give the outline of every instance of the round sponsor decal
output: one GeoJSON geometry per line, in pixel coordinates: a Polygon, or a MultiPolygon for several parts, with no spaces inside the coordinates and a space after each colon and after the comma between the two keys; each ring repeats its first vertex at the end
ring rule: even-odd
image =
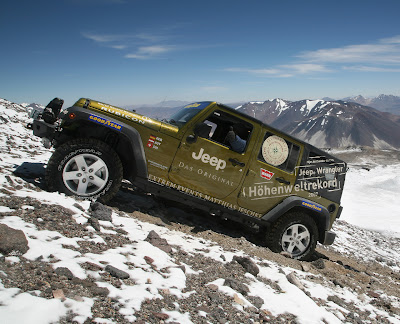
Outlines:
{"type": "Polygon", "coordinates": [[[262,146],[262,155],[265,161],[270,164],[274,166],[278,166],[285,162],[288,156],[288,146],[285,140],[275,135],[273,135],[266,138],[262,146]]]}

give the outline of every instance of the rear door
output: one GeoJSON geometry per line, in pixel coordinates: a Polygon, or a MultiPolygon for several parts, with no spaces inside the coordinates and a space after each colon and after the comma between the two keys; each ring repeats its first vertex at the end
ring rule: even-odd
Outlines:
{"type": "Polygon", "coordinates": [[[297,166],[300,162],[300,156],[301,144],[295,142],[272,130],[264,128],[254,149],[253,156],[250,162],[249,169],[246,176],[238,199],[238,203],[241,207],[255,211],[259,213],[265,213],[291,194],[294,188],[296,177],[295,171],[297,166]]]}
{"type": "MultiPolygon", "coordinates": [[[[200,123],[204,123],[210,126],[210,131],[205,137],[198,137],[194,143],[190,143],[186,139],[194,134],[195,125],[189,128],[183,137],[181,145],[176,154],[169,173],[169,180],[185,188],[217,198],[225,198],[237,189],[244,176],[245,170],[248,163],[253,144],[251,142],[254,136],[253,132],[254,128],[253,124],[248,120],[241,118],[219,106],[215,106],[209,113],[199,120],[200,123]],[[234,128],[237,135],[246,142],[243,152],[235,152],[225,140],[230,127],[234,128]]],[[[190,192],[192,195],[197,193],[190,192]]]]}

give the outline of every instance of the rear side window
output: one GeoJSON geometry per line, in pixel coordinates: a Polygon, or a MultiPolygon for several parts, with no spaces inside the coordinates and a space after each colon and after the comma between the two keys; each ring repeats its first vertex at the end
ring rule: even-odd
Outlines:
{"type": "Polygon", "coordinates": [[[259,152],[258,159],[260,161],[273,166],[289,173],[293,173],[299,156],[300,148],[299,146],[270,132],[266,132],[259,152]]]}

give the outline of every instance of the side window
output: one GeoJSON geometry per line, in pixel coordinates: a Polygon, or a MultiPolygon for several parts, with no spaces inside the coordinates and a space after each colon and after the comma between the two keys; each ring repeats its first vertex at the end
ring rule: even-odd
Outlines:
{"type": "Polygon", "coordinates": [[[203,122],[211,127],[208,139],[209,139],[222,145],[226,146],[232,150],[239,153],[243,153],[247,146],[253,128],[252,124],[245,121],[228,113],[218,110],[216,110],[206,118],[203,122]]]}
{"type": "Polygon", "coordinates": [[[258,157],[258,160],[271,165],[287,172],[292,173],[294,170],[299,156],[300,148],[298,145],[294,144],[289,141],[282,138],[270,132],[266,132],[258,157]]]}

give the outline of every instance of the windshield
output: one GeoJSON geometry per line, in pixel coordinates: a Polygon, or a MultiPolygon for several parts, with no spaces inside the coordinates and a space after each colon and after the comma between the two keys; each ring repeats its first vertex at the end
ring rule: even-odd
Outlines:
{"type": "Polygon", "coordinates": [[[170,118],[165,121],[170,124],[176,126],[180,128],[182,127],[190,120],[201,111],[211,103],[212,102],[202,102],[200,103],[190,104],[171,116],[170,118]]]}

